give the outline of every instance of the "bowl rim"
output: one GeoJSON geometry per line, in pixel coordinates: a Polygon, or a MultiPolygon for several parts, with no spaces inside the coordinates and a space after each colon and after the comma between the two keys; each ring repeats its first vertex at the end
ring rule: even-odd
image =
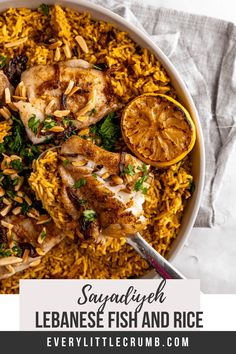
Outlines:
{"type": "Polygon", "coordinates": [[[198,113],[190,93],[187,88],[187,87],[174,65],[164,53],[152,40],[147,33],[135,26],[119,15],[104,7],[86,0],[61,0],[57,1],[51,0],[35,0],[31,3],[26,0],[0,0],[0,12],[1,12],[10,7],[21,8],[19,7],[37,8],[42,2],[49,5],[57,4],[62,6],[76,9],[78,11],[86,11],[92,13],[92,17],[96,18],[96,15],[105,21],[107,21],[128,32],[129,36],[137,42],[136,38],[140,39],[141,42],[145,43],[147,48],[154,54],[161,63],[171,78],[171,82],[175,81],[174,87],[178,86],[179,90],[183,92],[184,98],[191,110],[197,130],[197,135],[199,154],[199,175],[197,183],[197,187],[194,194],[195,200],[187,223],[183,233],[176,243],[174,250],[171,251],[167,258],[171,261],[180,253],[189,236],[195,222],[200,205],[201,198],[203,193],[205,170],[205,150],[202,129],[198,113]]]}

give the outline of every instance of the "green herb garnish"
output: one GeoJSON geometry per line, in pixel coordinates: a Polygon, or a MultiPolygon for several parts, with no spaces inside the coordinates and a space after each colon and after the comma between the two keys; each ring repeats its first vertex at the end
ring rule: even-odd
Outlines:
{"type": "Polygon", "coordinates": [[[43,242],[45,239],[47,234],[45,230],[43,229],[40,236],[43,242]]]}
{"type": "Polygon", "coordinates": [[[89,116],[95,115],[97,113],[97,109],[95,108],[94,108],[89,112],[89,116]]]}
{"type": "Polygon", "coordinates": [[[123,173],[121,174],[126,174],[132,176],[136,175],[135,174],[134,168],[133,166],[129,164],[128,166],[123,169],[123,173]]]}
{"type": "Polygon", "coordinates": [[[83,214],[85,221],[90,222],[94,221],[96,218],[96,212],[93,210],[87,209],[89,210],[85,210],[84,209],[83,214]]]}
{"type": "Polygon", "coordinates": [[[20,159],[16,159],[12,161],[11,162],[11,167],[16,170],[20,172],[23,170],[23,165],[20,159]]]}
{"type": "Polygon", "coordinates": [[[96,180],[98,176],[97,174],[93,172],[92,175],[96,180]]]}
{"type": "Polygon", "coordinates": [[[134,190],[136,191],[140,191],[144,194],[148,193],[147,192],[147,188],[143,185],[145,181],[146,181],[148,177],[147,175],[143,175],[142,177],[137,180],[134,186],[134,190]]]}
{"type": "Polygon", "coordinates": [[[191,180],[189,184],[189,189],[191,196],[194,192],[195,190],[195,184],[193,180],[191,180]]]}
{"type": "Polygon", "coordinates": [[[52,118],[52,117],[48,115],[44,121],[43,122],[43,128],[47,130],[51,129],[53,127],[57,124],[52,118]]]}
{"type": "Polygon", "coordinates": [[[79,204],[82,206],[86,204],[88,202],[84,199],[78,199],[79,204]]]}
{"type": "Polygon", "coordinates": [[[147,172],[148,169],[146,164],[144,163],[143,162],[142,167],[139,166],[136,168],[144,173],[148,173],[147,172]]]}
{"type": "Polygon", "coordinates": [[[46,4],[41,4],[39,7],[39,8],[43,13],[46,17],[47,16],[49,15],[49,9],[50,9],[48,5],[46,4]]]}
{"type": "Polygon", "coordinates": [[[114,151],[115,144],[120,134],[120,126],[119,121],[116,116],[114,112],[108,115],[101,121],[95,125],[90,128],[90,132],[97,135],[97,136],[101,138],[102,144],[101,142],[101,147],[109,151],[114,151]]]}
{"type": "Polygon", "coordinates": [[[12,251],[19,257],[23,256],[22,255],[22,249],[16,245],[12,247],[12,251]]]}
{"type": "Polygon", "coordinates": [[[3,69],[5,67],[7,59],[7,57],[3,55],[0,55],[0,69],[3,69]]]}
{"type": "Polygon", "coordinates": [[[29,121],[28,122],[28,126],[32,132],[36,135],[38,131],[38,128],[40,124],[40,120],[37,119],[35,114],[32,114],[30,117],[29,121]]]}
{"type": "Polygon", "coordinates": [[[64,159],[63,161],[63,165],[66,166],[71,162],[67,159],[64,159]]]}
{"type": "Polygon", "coordinates": [[[100,67],[94,64],[93,63],[93,68],[97,70],[101,71],[104,70],[100,67]]]}
{"type": "Polygon", "coordinates": [[[78,189],[82,186],[86,185],[86,180],[82,178],[79,179],[79,180],[75,182],[74,187],[74,188],[78,189]]]}
{"type": "Polygon", "coordinates": [[[23,215],[27,214],[30,208],[29,204],[25,201],[21,204],[21,210],[22,214],[25,214],[23,215]]]}

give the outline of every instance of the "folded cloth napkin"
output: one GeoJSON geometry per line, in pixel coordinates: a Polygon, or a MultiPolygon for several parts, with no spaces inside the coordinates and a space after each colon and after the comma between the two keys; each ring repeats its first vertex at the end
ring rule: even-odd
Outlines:
{"type": "Polygon", "coordinates": [[[236,125],[235,120],[236,110],[236,27],[232,23],[208,17],[184,13],[169,9],[146,6],[144,2],[105,0],[92,0],[92,2],[102,5],[123,17],[128,21],[149,34],[152,39],[164,52],[168,56],[179,72],[186,84],[192,96],[199,113],[204,137],[206,153],[206,170],[204,191],[200,209],[195,223],[195,227],[212,227],[215,223],[215,202],[220,189],[228,157],[231,153],[236,136],[236,125]]]}

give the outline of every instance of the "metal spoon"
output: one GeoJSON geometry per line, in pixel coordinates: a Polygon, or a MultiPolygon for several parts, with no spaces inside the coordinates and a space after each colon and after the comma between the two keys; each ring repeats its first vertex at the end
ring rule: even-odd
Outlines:
{"type": "Polygon", "coordinates": [[[162,278],[167,279],[185,279],[185,277],[169,262],[162,256],[152,247],[145,240],[138,232],[126,238],[126,242],[131,246],[150,264],[162,278]]]}

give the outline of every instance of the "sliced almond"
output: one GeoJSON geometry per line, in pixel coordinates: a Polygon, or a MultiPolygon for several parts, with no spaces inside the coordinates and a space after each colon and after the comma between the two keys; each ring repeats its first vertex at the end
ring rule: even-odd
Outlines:
{"type": "Polygon", "coordinates": [[[40,248],[36,248],[36,251],[38,255],[43,256],[45,255],[45,252],[40,248]]]}
{"type": "Polygon", "coordinates": [[[78,116],[75,118],[79,121],[83,122],[89,119],[88,118],[87,116],[78,116]]]}
{"type": "Polygon", "coordinates": [[[5,266],[6,268],[9,272],[10,274],[11,272],[11,275],[15,274],[15,270],[13,266],[11,265],[7,265],[5,266]]]}
{"type": "Polygon", "coordinates": [[[67,59],[71,59],[72,55],[72,52],[70,47],[68,43],[67,43],[63,46],[63,50],[67,59]]]}
{"type": "Polygon", "coordinates": [[[119,185],[123,183],[123,180],[120,176],[116,175],[112,175],[111,177],[113,182],[115,185],[119,185]]]}
{"type": "Polygon", "coordinates": [[[89,52],[88,47],[86,43],[86,42],[82,36],[79,35],[75,37],[75,39],[79,45],[82,50],[86,53],[88,53],[89,52]]]}
{"type": "Polygon", "coordinates": [[[22,197],[18,196],[16,196],[12,199],[15,201],[21,204],[23,203],[23,201],[22,197]]]}
{"type": "Polygon", "coordinates": [[[31,206],[32,204],[32,200],[26,195],[25,194],[24,198],[28,205],[31,206]]]}
{"type": "Polygon", "coordinates": [[[57,47],[55,51],[54,59],[56,62],[60,60],[61,56],[61,52],[59,47],[57,47]]]}
{"type": "Polygon", "coordinates": [[[57,110],[53,112],[53,115],[60,118],[61,117],[67,116],[70,112],[70,110],[57,110]]]}
{"type": "Polygon", "coordinates": [[[3,220],[1,220],[1,224],[4,228],[5,227],[9,229],[11,229],[15,226],[14,225],[3,220]]]}
{"type": "Polygon", "coordinates": [[[3,106],[0,110],[0,114],[7,120],[9,120],[11,117],[11,113],[8,109],[8,108],[4,106],[4,108],[3,106]]]}
{"type": "Polygon", "coordinates": [[[48,114],[50,113],[52,109],[56,102],[53,98],[48,104],[45,109],[45,113],[48,114]]]}
{"type": "Polygon", "coordinates": [[[11,203],[12,202],[8,199],[6,198],[2,198],[4,199],[2,200],[5,205],[10,205],[11,203]]]}
{"type": "Polygon", "coordinates": [[[40,215],[40,216],[37,221],[36,224],[40,225],[43,224],[47,223],[51,221],[51,217],[50,219],[49,215],[45,215],[47,214],[43,215],[40,215]]]}
{"type": "Polygon", "coordinates": [[[7,88],[9,87],[5,88],[5,102],[8,103],[6,104],[11,103],[11,94],[9,88],[7,88]]]}
{"type": "Polygon", "coordinates": [[[63,132],[65,129],[61,126],[55,126],[49,129],[50,132],[60,133],[58,132],[63,132]]]}
{"type": "Polygon", "coordinates": [[[16,100],[20,100],[27,101],[28,98],[27,97],[23,97],[15,95],[12,95],[12,99],[13,98],[16,100]]]}
{"type": "Polygon", "coordinates": [[[73,80],[70,80],[66,89],[64,93],[66,95],[68,95],[71,91],[74,85],[75,84],[73,80]]]}
{"type": "Polygon", "coordinates": [[[8,104],[9,108],[12,110],[16,112],[18,112],[18,109],[13,102],[9,103],[8,104]]]}
{"type": "Polygon", "coordinates": [[[1,210],[0,215],[4,217],[9,213],[12,207],[12,204],[8,205],[1,210]]]}
{"type": "Polygon", "coordinates": [[[106,179],[110,177],[110,173],[109,172],[105,172],[102,176],[103,179],[106,179]]]}
{"type": "Polygon", "coordinates": [[[19,215],[21,212],[21,207],[19,206],[15,208],[12,210],[13,215],[14,214],[15,215],[19,215]]]}
{"type": "Polygon", "coordinates": [[[58,40],[56,42],[49,45],[49,48],[52,49],[56,49],[56,48],[61,46],[63,44],[62,41],[58,40]]]}
{"type": "Polygon", "coordinates": [[[71,96],[79,90],[79,87],[78,86],[74,86],[68,95],[70,97],[71,96]]]}
{"type": "Polygon", "coordinates": [[[17,257],[13,256],[9,256],[9,257],[0,258],[0,266],[4,266],[13,264],[20,263],[22,262],[22,258],[17,257]]]}
{"type": "Polygon", "coordinates": [[[82,160],[78,161],[73,161],[72,164],[73,166],[78,167],[83,166],[87,164],[87,160],[82,160]]]}
{"type": "Polygon", "coordinates": [[[16,186],[14,186],[14,190],[17,191],[19,191],[22,186],[24,181],[24,177],[22,175],[21,177],[20,175],[19,180],[16,186]]]}
{"type": "Polygon", "coordinates": [[[4,196],[5,194],[5,193],[4,189],[0,186],[0,198],[4,196]]]}

